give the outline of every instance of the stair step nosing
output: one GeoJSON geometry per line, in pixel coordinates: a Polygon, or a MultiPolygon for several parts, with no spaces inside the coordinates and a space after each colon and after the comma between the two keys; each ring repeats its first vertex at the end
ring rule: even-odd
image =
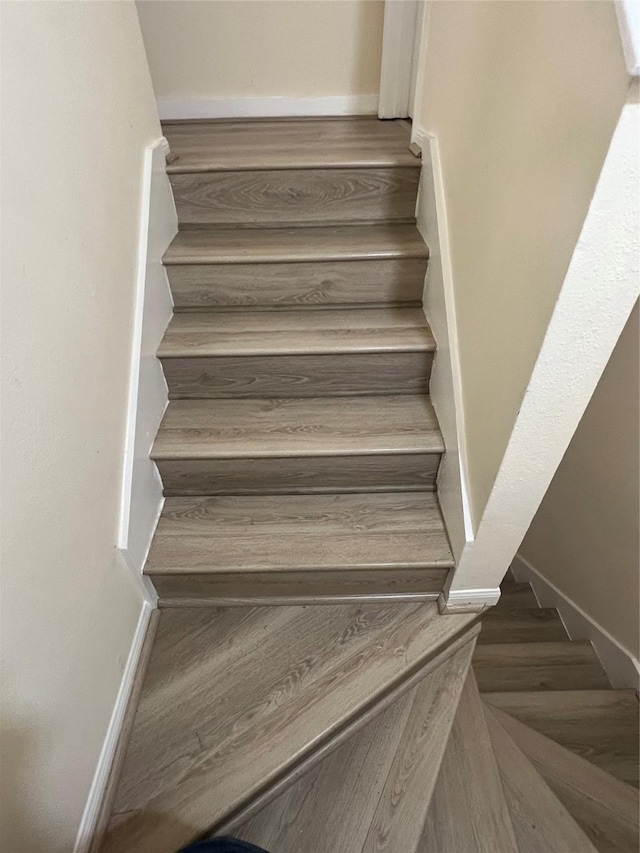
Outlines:
{"type": "Polygon", "coordinates": [[[407,150],[406,154],[373,157],[369,159],[351,160],[327,160],[319,162],[313,159],[292,164],[261,162],[254,160],[245,164],[239,162],[230,166],[213,163],[205,164],[180,165],[179,158],[166,166],[167,175],[204,174],[214,174],[240,172],[258,172],[262,171],[275,172],[305,171],[309,170],[326,171],[380,169],[421,169],[422,160],[407,150]]]}
{"type": "Polygon", "coordinates": [[[205,452],[193,450],[170,451],[153,449],[150,457],[155,461],[185,460],[246,459],[284,459],[303,458],[362,457],[379,456],[441,454],[445,449],[444,444],[441,440],[440,443],[422,447],[412,446],[407,447],[387,448],[347,449],[338,447],[334,449],[329,448],[305,451],[298,449],[294,452],[283,450],[244,451],[240,450],[218,451],[213,450],[205,452]]]}
{"type": "MultiPolygon", "coordinates": [[[[429,260],[429,250],[425,244],[416,240],[416,244],[412,246],[361,249],[353,248],[347,251],[336,248],[311,251],[295,251],[284,247],[278,252],[252,251],[250,247],[225,253],[213,254],[205,249],[192,249],[189,253],[183,249],[178,251],[170,245],[164,255],[162,261],[165,266],[196,265],[214,265],[290,263],[361,262],[386,260],[417,259],[429,260]]],[[[256,229],[246,229],[247,234],[266,229],[256,229]]],[[[225,229],[216,229],[216,234],[222,234],[225,229]]],[[[323,226],[317,226],[306,229],[313,230],[323,226]]],[[[302,231],[303,225],[296,230],[302,231]]]]}
{"type": "MultiPolygon", "coordinates": [[[[443,558],[439,560],[424,560],[413,563],[408,562],[396,563],[369,563],[365,562],[346,564],[319,564],[315,565],[307,564],[301,566],[285,565],[275,565],[266,567],[260,564],[254,565],[248,563],[241,565],[212,565],[208,568],[188,566],[170,566],[154,567],[152,560],[144,567],[143,574],[154,576],[168,576],[166,577],[189,575],[205,577],[230,576],[241,576],[247,574],[262,574],[266,575],[277,574],[297,574],[339,571],[347,575],[351,572],[366,571],[385,572],[404,569],[426,571],[439,571],[452,568],[456,565],[453,558],[443,558]]],[[[210,543],[215,546],[215,540],[210,543]]]]}
{"type": "Polygon", "coordinates": [[[279,357],[304,356],[331,356],[388,353],[436,352],[435,342],[426,341],[422,343],[402,343],[383,345],[379,344],[361,345],[355,344],[350,347],[347,343],[336,346],[324,345],[316,345],[292,347],[265,346],[258,348],[219,348],[201,349],[195,352],[193,348],[178,348],[161,344],[157,354],[159,359],[186,358],[262,357],[267,356],[279,357]]]}

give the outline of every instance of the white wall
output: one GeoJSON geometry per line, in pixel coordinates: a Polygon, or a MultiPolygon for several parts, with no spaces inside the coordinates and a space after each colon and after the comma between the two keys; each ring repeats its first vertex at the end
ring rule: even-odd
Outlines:
{"type": "Polygon", "coordinates": [[[427,4],[428,19],[420,59],[414,118],[416,133],[431,133],[438,139],[449,234],[467,455],[470,508],[474,528],[477,532],[510,438],[617,121],[626,96],[628,81],[614,6],[612,2],[499,2],[451,2],[436,0],[427,4]]]}
{"type": "Polygon", "coordinates": [[[132,335],[144,147],[161,136],[135,8],[132,2],[2,2],[2,449],[2,836],[0,846],[9,853],[68,851],[72,849],[141,610],[142,589],[116,554],[132,335]]]}
{"type": "Polygon", "coordinates": [[[384,4],[381,0],[195,0],[139,0],[138,9],[156,96],[165,115],[175,101],[201,101],[281,97],[296,98],[343,97],[358,98],[375,113],[379,84],[384,4]]]}
{"type": "MultiPolygon", "coordinates": [[[[469,590],[482,599],[498,594],[497,586],[516,553],[549,486],[637,300],[640,295],[640,159],[637,152],[640,135],[640,95],[637,79],[629,88],[627,100],[620,117],[579,238],[574,251],[521,404],[483,516],[473,541],[465,546],[454,575],[448,579],[450,595],[461,603],[469,599],[469,590]]],[[[616,586],[616,566],[611,566],[610,582],[616,586]]]]}
{"type": "Polygon", "coordinates": [[[518,553],[544,577],[604,629],[638,660],[640,654],[638,603],[640,599],[640,506],[639,502],[640,438],[640,308],[636,305],[574,436],[518,553]]]}

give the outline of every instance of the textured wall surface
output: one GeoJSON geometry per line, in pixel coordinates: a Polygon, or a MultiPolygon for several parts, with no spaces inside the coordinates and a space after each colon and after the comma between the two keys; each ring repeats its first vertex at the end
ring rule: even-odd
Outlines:
{"type": "Polygon", "coordinates": [[[544,576],[607,631],[636,658],[640,657],[638,602],[640,598],[640,507],[639,503],[640,439],[640,308],[636,305],[593,396],[521,547],[520,554],[544,576]]]}
{"type": "Polygon", "coordinates": [[[472,517],[478,528],[502,460],[625,98],[629,84],[613,2],[431,2],[426,42],[421,58],[414,123],[438,138],[443,169],[455,293],[472,517]]]}
{"type": "Polygon", "coordinates": [[[161,135],[134,3],[79,2],[1,3],[2,45],[2,461],[1,499],[2,595],[1,775],[2,785],[1,849],[10,853],[33,853],[72,850],[141,610],[141,590],[116,554],[134,308],[143,158],[146,146],[161,135]]]}

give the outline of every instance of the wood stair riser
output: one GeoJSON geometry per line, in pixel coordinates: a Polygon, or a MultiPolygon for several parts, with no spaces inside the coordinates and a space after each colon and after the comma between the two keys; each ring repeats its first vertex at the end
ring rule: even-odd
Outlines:
{"type": "Polygon", "coordinates": [[[371,307],[380,306],[417,306],[421,303],[427,266],[427,258],[398,258],[387,260],[365,260],[310,262],[209,264],[167,264],[166,268],[174,301],[174,312],[239,309],[322,308],[353,306],[371,307]]]}
{"type": "Polygon", "coordinates": [[[297,224],[389,221],[410,221],[414,218],[420,169],[416,168],[346,168],[342,169],[305,169],[254,171],[241,171],[176,174],[170,176],[180,226],[206,225],[245,226],[265,226],[297,224]]]}
{"type": "Polygon", "coordinates": [[[189,495],[228,495],[349,493],[371,491],[434,491],[441,453],[424,454],[388,454],[341,456],[196,459],[155,459],[164,485],[164,494],[168,496],[189,495]]]}
{"type": "Polygon", "coordinates": [[[399,493],[167,498],[144,571],[152,579],[163,604],[273,604],[336,603],[358,601],[410,601],[434,599],[441,590],[449,569],[454,565],[436,497],[428,492],[399,493]]]}
{"type": "Polygon", "coordinates": [[[224,398],[290,398],[350,395],[416,394],[427,393],[433,357],[433,352],[338,353],[329,355],[251,356],[168,358],[161,359],[171,399],[224,398]]]}
{"type": "Polygon", "coordinates": [[[348,604],[355,600],[374,603],[389,601],[428,601],[437,599],[446,579],[449,569],[407,569],[394,567],[388,571],[346,569],[290,572],[262,572],[181,574],[177,575],[148,574],[159,596],[161,606],[194,606],[198,605],[221,606],[242,606],[260,604],[283,605],[314,604],[348,604]]]}
{"type": "Polygon", "coordinates": [[[516,743],[600,853],[637,853],[640,848],[640,802],[637,790],[612,776],[578,755],[494,707],[490,712],[516,743]]]}
{"type": "Polygon", "coordinates": [[[622,781],[638,787],[639,721],[638,701],[635,692],[630,690],[581,690],[484,693],[485,701],[585,758],[622,781]]]}
{"type": "Polygon", "coordinates": [[[599,853],[582,830],[491,712],[485,705],[485,716],[490,733],[494,752],[502,779],[504,792],[510,812],[517,843],[517,850],[521,853],[599,853]]]}
{"type": "Polygon", "coordinates": [[[474,668],[480,689],[485,692],[582,689],[608,689],[609,683],[590,642],[560,642],[542,642],[481,644],[477,646],[474,658],[474,668]]]}

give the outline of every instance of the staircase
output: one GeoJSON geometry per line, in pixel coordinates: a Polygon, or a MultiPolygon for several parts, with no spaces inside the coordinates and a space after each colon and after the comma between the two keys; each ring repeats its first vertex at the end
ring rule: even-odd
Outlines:
{"type": "Polygon", "coordinates": [[[155,637],[122,743],[93,853],[172,853],[197,838],[230,832],[276,853],[535,853],[584,853],[638,850],[637,801],[629,749],[601,742],[587,750],[606,714],[626,740],[638,709],[626,691],[611,691],[590,647],[569,642],[556,614],[538,609],[529,589],[508,580],[501,603],[480,620],[478,614],[439,615],[435,602],[454,563],[437,501],[436,478],[444,447],[428,392],[435,345],[421,306],[428,252],[413,220],[421,162],[410,153],[407,123],[346,119],[174,123],[164,126],[172,151],[168,166],[181,228],[165,257],[176,311],[159,350],[171,399],[152,452],[163,480],[166,500],[145,570],[160,595],[155,637]]]}
{"type": "Polygon", "coordinates": [[[146,569],[164,604],[301,604],[306,602],[423,601],[437,599],[453,561],[434,489],[444,446],[427,390],[435,344],[421,306],[428,252],[413,219],[421,161],[409,152],[409,130],[402,122],[350,119],[176,123],[164,127],[173,154],[169,169],[181,229],[164,257],[175,301],[175,312],[159,351],[171,400],[153,449],[167,498],[146,569]]]}

